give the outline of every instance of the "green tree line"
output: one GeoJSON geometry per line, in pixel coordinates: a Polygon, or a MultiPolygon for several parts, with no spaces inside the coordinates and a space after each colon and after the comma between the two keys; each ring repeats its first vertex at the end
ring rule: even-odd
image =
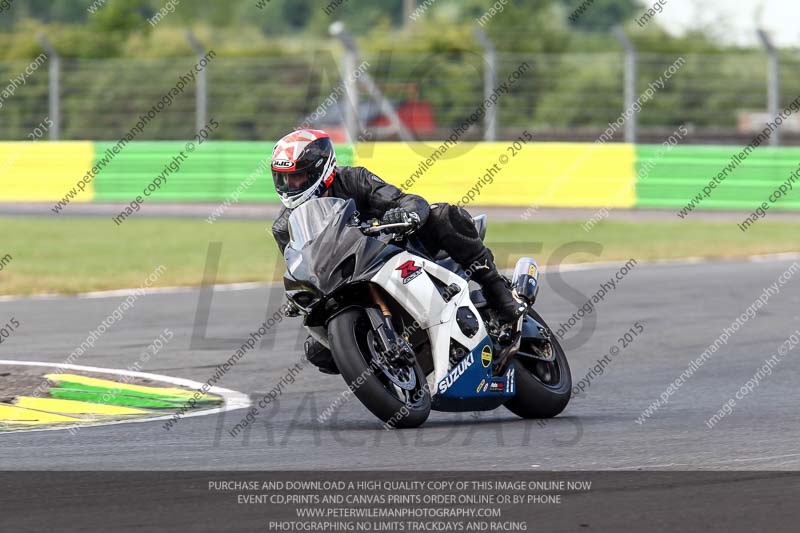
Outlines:
{"type": "MultiPolygon", "coordinates": [[[[222,123],[218,136],[229,139],[271,138],[309,114],[340,81],[335,77],[343,47],[329,35],[330,23],[341,20],[356,38],[374,78],[394,101],[415,97],[432,104],[438,125],[445,129],[471,113],[482,100],[484,62],[475,32],[486,13],[495,13],[481,25],[498,48],[498,77],[502,81],[523,62],[530,67],[503,98],[499,111],[501,127],[602,129],[622,112],[622,49],[610,30],[616,26],[624,27],[639,51],[638,90],[643,91],[678,57],[686,57],[686,64],[641,111],[640,123],[645,127],[667,128],[688,123],[699,127],[735,128],[739,111],[765,110],[766,58],[761,50],[734,48],[714,41],[703,28],[696,28],[679,37],[668,34],[653,21],[642,29],[631,21],[646,9],[639,0],[594,0],[578,18],[572,16],[585,0],[437,0],[411,20],[405,0],[345,0],[339,5],[328,0],[15,0],[0,18],[0,89],[43,50],[38,37],[45,34],[63,58],[64,138],[114,138],[130,126],[138,114],[149,109],[174,82],[175,77],[190,68],[194,54],[184,34],[188,28],[218,57],[209,69],[211,111],[222,123]],[[156,25],[149,22],[160,12],[164,15],[156,25]],[[323,69],[321,61],[334,64],[323,69]]],[[[0,111],[0,138],[20,138],[47,113],[47,78],[43,68],[0,111]]],[[[147,138],[187,138],[193,131],[193,86],[148,129],[147,138]]],[[[786,103],[800,95],[800,75],[787,52],[782,73],[786,103]]]]}

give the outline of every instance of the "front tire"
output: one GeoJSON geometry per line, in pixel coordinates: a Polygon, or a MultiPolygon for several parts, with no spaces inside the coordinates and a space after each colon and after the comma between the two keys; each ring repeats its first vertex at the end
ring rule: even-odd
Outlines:
{"type": "MultiPolygon", "coordinates": [[[[555,357],[552,363],[518,355],[514,358],[516,395],[503,405],[518,416],[529,419],[536,418],[551,418],[556,416],[564,410],[570,400],[572,384],[569,365],[565,354],[557,338],[552,334],[550,340],[555,357]]],[[[542,325],[547,326],[541,317],[535,311],[530,310],[529,315],[542,325]]]]}
{"type": "Polygon", "coordinates": [[[368,333],[370,329],[365,313],[362,309],[353,308],[345,311],[333,318],[328,326],[328,331],[332,354],[338,368],[348,386],[359,400],[376,416],[392,428],[411,428],[420,426],[427,420],[431,409],[431,399],[425,375],[417,361],[410,370],[416,374],[416,385],[413,390],[406,390],[394,385],[386,375],[372,363],[373,356],[368,344],[368,333]]]}

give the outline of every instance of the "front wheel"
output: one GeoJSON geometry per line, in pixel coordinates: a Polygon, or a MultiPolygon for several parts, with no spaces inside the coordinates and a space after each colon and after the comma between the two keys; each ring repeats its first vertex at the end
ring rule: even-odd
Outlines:
{"type": "Polygon", "coordinates": [[[332,354],[337,366],[349,388],[362,403],[376,416],[393,428],[410,428],[417,427],[424,423],[430,414],[431,406],[431,398],[425,376],[419,364],[415,361],[414,365],[406,367],[389,366],[381,359],[372,330],[363,309],[354,308],[343,312],[332,319],[328,326],[328,331],[332,354]]]}
{"type": "MultiPolygon", "coordinates": [[[[514,358],[516,392],[515,396],[504,404],[513,413],[523,418],[550,418],[554,417],[563,411],[570,400],[572,388],[570,370],[565,354],[556,337],[551,334],[549,341],[549,349],[553,350],[555,356],[553,361],[545,361],[518,354],[514,358]]],[[[530,316],[540,324],[547,327],[541,317],[535,311],[529,310],[530,316]]]]}

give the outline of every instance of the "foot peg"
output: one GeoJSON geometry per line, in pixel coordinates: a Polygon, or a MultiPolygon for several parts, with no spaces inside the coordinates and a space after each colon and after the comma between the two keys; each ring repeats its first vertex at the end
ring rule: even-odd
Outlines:
{"type": "Polygon", "coordinates": [[[496,351],[496,356],[493,371],[493,376],[501,376],[505,374],[510,364],[520,347],[521,337],[521,332],[518,330],[514,332],[514,337],[511,338],[509,344],[504,344],[500,345],[500,349],[496,351]]]}

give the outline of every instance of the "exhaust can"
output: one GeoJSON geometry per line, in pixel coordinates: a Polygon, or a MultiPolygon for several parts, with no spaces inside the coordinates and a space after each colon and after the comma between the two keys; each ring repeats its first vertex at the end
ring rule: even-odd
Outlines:
{"type": "Polygon", "coordinates": [[[535,302],[539,287],[538,281],[539,271],[538,266],[535,260],[531,258],[524,257],[519,259],[516,265],[512,280],[512,289],[515,296],[522,301],[532,304],[535,302]]]}

